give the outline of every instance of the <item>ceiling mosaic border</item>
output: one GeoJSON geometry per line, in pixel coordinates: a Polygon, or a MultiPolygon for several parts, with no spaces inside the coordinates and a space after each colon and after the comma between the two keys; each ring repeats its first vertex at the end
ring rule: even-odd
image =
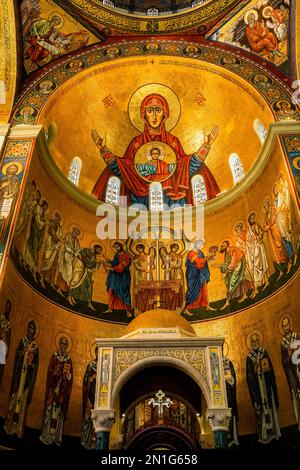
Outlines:
{"type": "Polygon", "coordinates": [[[72,14],[75,10],[91,21],[98,23],[124,31],[141,34],[157,34],[172,33],[197,26],[204,23],[218,18],[240,2],[236,0],[213,0],[207,4],[197,6],[190,11],[179,12],[168,16],[151,17],[143,16],[136,16],[132,14],[127,14],[102,5],[93,0],[72,0],[72,3],[68,0],[55,0],[56,3],[67,11],[72,14]]]}
{"type": "Polygon", "coordinates": [[[112,47],[107,45],[96,45],[79,53],[78,52],[41,72],[32,82],[28,84],[26,90],[20,96],[16,104],[11,124],[38,124],[39,115],[42,108],[53,93],[68,80],[81,72],[99,64],[112,62],[118,58],[143,58],[164,56],[164,63],[175,64],[178,57],[193,59],[196,67],[205,67],[205,63],[220,66],[220,74],[224,73],[221,69],[231,72],[250,84],[263,98],[272,111],[275,121],[281,121],[286,119],[277,104],[283,101],[287,102],[290,110],[288,119],[300,120],[300,109],[293,104],[291,90],[272,73],[253,61],[224,50],[213,45],[200,45],[194,42],[165,40],[157,42],[156,41],[124,41],[116,43],[112,47]],[[47,80],[48,84],[48,89],[40,85],[47,80]],[[26,115],[26,122],[24,118],[24,107],[28,107],[26,115]],[[171,59],[166,59],[167,55],[171,59]]]}

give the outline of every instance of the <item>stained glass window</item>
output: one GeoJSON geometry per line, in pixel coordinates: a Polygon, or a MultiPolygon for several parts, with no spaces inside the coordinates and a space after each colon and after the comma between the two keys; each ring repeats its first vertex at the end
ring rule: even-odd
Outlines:
{"type": "Polygon", "coordinates": [[[194,175],[192,179],[192,183],[193,195],[194,203],[195,205],[199,205],[203,203],[207,200],[207,194],[204,179],[201,175],[194,175]]]}
{"type": "Polygon", "coordinates": [[[229,158],[229,162],[231,170],[233,177],[234,183],[236,183],[240,181],[244,176],[244,171],[242,163],[239,157],[236,153],[232,153],[229,158]]]}
{"type": "Polygon", "coordinates": [[[266,139],[267,131],[265,127],[262,122],[258,119],[255,119],[253,125],[255,131],[261,142],[262,145],[266,139]]]}
{"type": "Polygon", "coordinates": [[[152,182],[154,183],[151,183],[149,192],[150,196],[150,210],[153,211],[162,211],[163,209],[163,191],[161,183],[157,182],[152,182]]]}
{"type": "Polygon", "coordinates": [[[120,191],[121,183],[119,178],[115,176],[113,176],[109,178],[107,185],[106,193],[106,197],[105,199],[107,203],[116,204],[114,205],[119,205],[120,199],[120,191]]]}
{"type": "Polygon", "coordinates": [[[72,160],[69,171],[68,178],[71,182],[77,186],[78,186],[80,175],[81,170],[82,166],[82,160],[78,157],[76,157],[72,160]]]}

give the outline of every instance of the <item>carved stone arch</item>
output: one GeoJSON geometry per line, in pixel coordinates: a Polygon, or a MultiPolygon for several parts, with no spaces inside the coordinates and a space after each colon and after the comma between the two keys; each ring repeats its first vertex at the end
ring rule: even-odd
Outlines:
{"type": "Polygon", "coordinates": [[[139,371],[150,366],[167,365],[178,369],[190,376],[198,385],[204,396],[209,409],[211,406],[211,393],[208,381],[201,373],[188,363],[183,360],[172,357],[167,357],[157,355],[159,356],[145,358],[136,362],[123,371],[114,384],[112,389],[111,402],[113,407],[124,384],[139,371]]]}

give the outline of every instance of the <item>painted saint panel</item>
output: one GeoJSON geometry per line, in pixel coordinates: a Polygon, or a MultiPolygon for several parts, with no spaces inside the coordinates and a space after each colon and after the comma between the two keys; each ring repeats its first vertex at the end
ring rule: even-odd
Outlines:
{"type": "Polygon", "coordinates": [[[100,376],[99,391],[98,404],[99,408],[104,409],[108,409],[110,406],[111,380],[112,380],[111,376],[112,372],[112,360],[113,350],[110,348],[101,348],[100,353],[100,376]]]}
{"type": "Polygon", "coordinates": [[[98,39],[79,23],[51,0],[23,0],[21,4],[21,12],[24,47],[24,64],[26,72],[30,73],[63,55],[99,41],[98,39]]]}
{"type": "Polygon", "coordinates": [[[221,367],[220,362],[220,353],[219,348],[215,347],[209,347],[210,362],[211,378],[210,382],[212,389],[212,401],[214,406],[218,406],[224,405],[224,393],[222,389],[221,367]]]}
{"type": "Polygon", "coordinates": [[[289,56],[289,33],[290,11],[290,0],[254,0],[245,6],[232,18],[224,24],[221,24],[210,38],[217,41],[226,43],[243,48],[257,55],[279,67],[284,71],[289,72],[289,66],[288,62],[289,56]]]}
{"type": "Polygon", "coordinates": [[[22,185],[23,178],[26,173],[26,169],[29,161],[32,140],[16,140],[7,142],[3,154],[3,158],[0,167],[0,273],[3,262],[12,227],[15,222],[15,212],[18,202],[18,198],[22,185]]]}

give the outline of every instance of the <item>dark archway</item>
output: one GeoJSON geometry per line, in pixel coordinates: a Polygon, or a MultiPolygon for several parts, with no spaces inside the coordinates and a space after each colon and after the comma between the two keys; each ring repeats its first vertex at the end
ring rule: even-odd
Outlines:
{"type": "Polygon", "coordinates": [[[200,448],[195,441],[191,439],[189,435],[176,428],[165,426],[151,426],[151,427],[143,429],[135,434],[132,438],[124,447],[124,449],[132,451],[144,451],[163,450],[167,450],[188,453],[197,450],[200,448]]]}
{"type": "Polygon", "coordinates": [[[125,413],[133,404],[138,402],[142,396],[146,396],[161,389],[166,393],[171,393],[180,397],[194,409],[196,413],[201,413],[201,408],[202,392],[198,385],[191,377],[180,370],[169,366],[154,366],[145,368],[133,376],[125,383],[121,390],[119,395],[120,399],[120,414],[125,413]]]}
{"type": "Polygon", "coordinates": [[[198,419],[202,409],[202,393],[198,384],[188,375],[179,369],[165,365],[150,365],[133,376],[125,383],[120,392],[120,412],[123,418],[123,448],[133,450],[143,450],[165,449],[188,452],[200,448],[199,443],[200,429],[198,419]],[[166,412],[161,422],[152,411],[149,420],[137,425],[139,412],[136,406],[154,396],[157,390],[161,390],[174,401],[181,402],[184,409],[185,418],[172,418],[166,412]]]}

